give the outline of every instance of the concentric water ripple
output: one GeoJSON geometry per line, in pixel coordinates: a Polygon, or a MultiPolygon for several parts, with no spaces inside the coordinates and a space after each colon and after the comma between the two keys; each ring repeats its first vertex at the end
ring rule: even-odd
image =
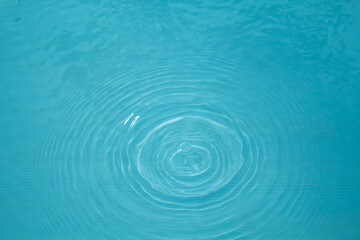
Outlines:
{"type": "Polygon", "coordinates": [[[73,240],[109,240],[270,239],[280,240],[297,239],[358,239],[360,235],[360,174],[359,150],[360,134],[360,86],[359,1],[317,0],[291,1],[202,1],[198,0],[120,1],[99,0],[73,1],[13,1],[0,1],[0,167],[0,239],[73,240]]]}
{"type": "MultiPolygon", "coordinates": [[[[109,236],[114,237],[123,232],[118,227],[108,227],[115,222],[127,229],[134,231],[132,237],[139,238],[169,239],[172,231],[183,232],[183,235],[172,236],[173,239],[217,239],[262,238],[274,219],[285,225],[296,220],[306,206],[300,199],[305,177],[300,175],[302,166],[291,162],[290,156],[297,156],[296,147],[291,146],[291,126],[284,128],[289,116],[294,124],[306,124],[302,110],[292,102],[290,95],[280,88],[271,88],[262,76],[249,74],[249,69],[230,57],[211,57],[216,54],[202,48],[202,55],[195,56],[202,69],[192,66],[193,58],[181,59],[183,70],[179,71],[177,66],[158,60],[152,64],[138,62],[127,66],[119,73],[115,72],[112,76],[98,75],[103,84],[83,92],[69,82],[60,92],[65,100],[58,104],[63,110],[59,115],[58,127],[66,131],[67,135],[50,134],[38,144],[48,144],[41,152],[34,153],[41,159],[59,159],[53,167],[52,192],[54,203],[64,201],[75,206],[65,213],[58,211],[56,206],[50,210],[61,228],[67,232],[75,225],[94,226],[107,232],[109,236]],[[274,111],[270,112],[265,108],[268,102],[283,98],[280,111],[292,114],[279,119],[274,111]],[[234,93],[230,82],[224,80],[233,79],[239,84],[244,80],[254,82],[234,93]],[[138,222],[145,226],[155,224],[153,230],[139,228],[138,222]],[[267,88],[267,92],[252,100],[253,96],[260,94],[262,86],[267,88]],[[63,193],[71,193],[72,198],[59,200],[63,193]],[[236,112],[227,107],[234,104],[238,106],[236,112]],[[85,216],[89,223],[83,223],[85,216]],[[273,134],[279,134],[276,139],[273,134]]],[[[267,78],[274,79],[270,73],[267,78]]],[[[41,189],[40,194],[47,192],[41,189]]]]}

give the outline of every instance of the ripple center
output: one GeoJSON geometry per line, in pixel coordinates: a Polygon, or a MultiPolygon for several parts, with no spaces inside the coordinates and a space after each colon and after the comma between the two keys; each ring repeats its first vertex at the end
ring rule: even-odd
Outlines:
{"type": "Polygon", "coordinates": [[[190,143],[186,142],[185,142],[181,144],[180,145],[180,149],[185,152],[189,152],[191,150],[192,146],[190,143]]]}

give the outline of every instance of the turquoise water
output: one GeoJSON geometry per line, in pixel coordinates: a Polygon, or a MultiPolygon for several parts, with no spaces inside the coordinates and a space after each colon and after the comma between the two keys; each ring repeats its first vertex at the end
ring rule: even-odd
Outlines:
{"type": "Polygon", "coordinates": [[[85,239],[161,239],[282,239],[360,239],[360,2],[353,0],[203,1],[199,0],[117,1],[90,0],[86,1],[48,1],[2,0],[0,7],[0,239],[72,240],[85,239]]]}

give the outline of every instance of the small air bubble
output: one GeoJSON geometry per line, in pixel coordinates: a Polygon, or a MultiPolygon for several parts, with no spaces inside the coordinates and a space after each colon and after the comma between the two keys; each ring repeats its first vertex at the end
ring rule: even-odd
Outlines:
{"type": "Polygon", "coordinates": [[[181,150],[187,152],[191,150],[192,146],[190,143],[186,142],[184,144],[183,142],[180,146],[181,150]]]}

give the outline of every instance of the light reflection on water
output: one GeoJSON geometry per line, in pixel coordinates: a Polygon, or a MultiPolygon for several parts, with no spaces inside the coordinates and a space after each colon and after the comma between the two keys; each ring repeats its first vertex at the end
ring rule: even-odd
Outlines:
{"type": "Polygon", "coordinates": [[[359,178],[359,82],[359,5],[354,1],[313,1],[165,1],[86,1],[34,2],[18,1],[0,2],[0,62],[0,111],[0,154],[1,238],[8,239],[355,239],[360,237],[359,178]]]}

